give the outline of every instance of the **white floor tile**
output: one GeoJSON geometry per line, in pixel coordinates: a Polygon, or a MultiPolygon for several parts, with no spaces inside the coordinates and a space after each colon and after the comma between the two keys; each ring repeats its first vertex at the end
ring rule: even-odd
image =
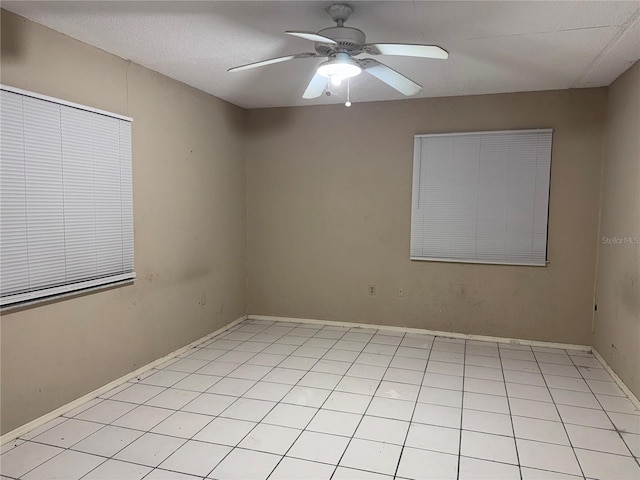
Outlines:
{"type": "Polygon", "coordinates": [[[511,398],[517,398],[540,401],[552,403],[553,402],[549,390],[545,387],[512,383],[506,383],[507,395],[511,398]]]}
{"type": "Polygon", "coordinates": [[[148,467],[110,459],[100,465],[81,479],[86,480],[113,480],[117,479],[122,480],[140,480],[153,470],[149,467],[148,467]]]}
{"type": "Polygon", "coordinates": [[[332,360],[323,360],[321,359],[314,365],[311,371],[317,372],[334,374],[339,375],[344,375],[351,366],[351,362],[344,362],[332,360]]]}
{"type": "MultiPolygon", "coordinates": [[[[477,366],[484,367],[488,367],[496,369],[502,369],[502,363],[498,357],[471,354],[467,351],[465,357],[465,365],[477,366]]],[[[467,346],[467,350],[470,348],[467,346]]]]}
{"type": "Polygon", "coordinates": [[[64,448],[68,448],[92,434],[101,429],[103,425],[90,422],[73,419],[69,419],[33,438],[33,440],[37,442],[59,447],[64,448]]]}
{"type": "Polygon", "coordinates": [[[256,480],[262,480],[267,478],[282,458],[278,455],[236,448],[214,469],[209,476],[210,478],[236,480],[245,480],[249,479],[256,480]]]}
{"type": "Polygon", "coordinates": [[[277,366],[280,368],[285,368],[302,370],[307,371],[318,361],[315,359],[299,357],[288,357],[284,360],[277,366]]]}
{"type": "Polygon", "coordinates": [[[425,371],[427,364],[427,360],[423,359],[419,359],[406,357],[394,356],[390,364],[390,367],[395,368],[413,370],[421,372],[425,371]]]}
{"type": "Polygon", "coordinates": [[[104,399],[100,398],[95,398],[88,401],[67,412],[63,414],[63,417],[72,418],[90,408],[104,401],[104,399]]]}
{"type": "Polygon", "coordinates": [[[18,478],[64,451],[63,449],[47,445],[30,442],[25,442],[18,446],[3,454],[1,458],[1,473],[10,477],[18,478]]]}
{"type": "Polygon", "coordinates": [[[233,403],[237,399],[234,397],[207,393],[203,393],[182,407],[182,411],[214,416],[215,415],[219,415],[233,403]]]}
{"type": "Polygon", "coordinates": [[[335,388],[336,391],[339,391],[353,393],[371,396],[375,393],[380,383],[381,382],[378,380],[346,376],[343,377],[335,388]]]}
{"type": "Polygon", "coordinates": [[[216,383],[222,379],[223,377],[208,375],[194,374],[190,374],[182,380],[175,384],[173,388],[188,390],[199,392],[203,392],[212,387],[216,383]]]}
{"type": "Polygon", "coordinates": [[[450,428],[412,423],[410,427],[406,442],[406,446],[445,453],[455,454],[456,456],[459,452],[460,436],[460,430],[450,428]]]}
{"type": "Polygon", "coordinates": [[[262,380],[266,382],[280,383],[284,384],[293,385],[297,384],[304,376],[305,372],[301,370],[288,368],[276,367],[267,374],[262,380]]]}
{"type": "Polygon", "coordinates": [[[640,413],[637,409],[629,399],[625,397],[613,396],[600,394],[596,394],[596,397],[604,409],[608,412],[612,412],[636,415],[639,415],[640,413]]]}
{"type": "Polygon", "coordinates": [[[578,366],[578,370],[582,376],[586,379],[598,380],[603,381],[613,381],[612,377],[602,368],[595,368],[578,366]]]}
{"type": "Polygon", "coordinates": [[[308,431],[304,431],[288,452],[287,456],[325,463],[333,464],[337,464],[346,448],[350,438],[308,431]]]}
{"type": "Polygon", "coordinates": [[[141,405],[122,417],[113,422],[113,425],[121,426],[127,428],[145,431],[149,431],[156,425],[174,413],[173,411],[150,406],[141,405]]]}
{"type": "Polygon", "coordinates": [[[188,373],[192,373],[203,367],[205,367],[209,362],[205,360],[201,360],[190,358],[184,358],[172,363],[165,368],[169,370],[188,373]]]}
{"type": "Polygon", "coordinates": [[[463,386],[463,378],[459,376],[444,375],[440,374],[430,373],[425,373],[422,384],[424,386],[431,387],[448,389],[461,391],[463,386]]]}
{"type": "MultiPolygon", "coordinates": [[[[166,470],[156,468],[151,471],[143,480],[201,480],[201,478],[194,476],[166,470]]],[[[109,480],[114,480],[113,478],[109,480]]]]}
{"type": "Polygon", "coordinates": [[[214,360],[218,358],[222,355],[226,353],[226,350],[219,350],[207,348],[199,348],[194,352],[188,355],[186,358],[202,360],[210,361],[214,360]]]}
{"type": "Polygon", "coordinates": [[[405,447],[402,452],[397,473],[397,478],[411,479],[416,480],[457,480],[458,456],[454,455],[405,447]]]}
{"type": "Polygon", "coordinates": [[[130,386],[109,398],[113,400],[138,404],[144,403],[165,390],[166,388],[148,385],[136,384],[130,386]]]}
{"type": "Polygon", "coordinates": [[[511,465],[497,462],[465,457],[460,457],[460,465],[459,480],[520,480],[520,469],[515,465],[511,465]]]}
{"type": "Polygon", "coordinates": [[[504,380],[502,370],[494,368],[469,365],[465,366],[465,377],[466,377],[503,382],[504,380]]]}
{"type": "Polygon", "coordinates": [[[342,378],[340,375],[316,372],[309,372],[302,378],[298,384],[299,386],[303,386],[315,388],[329,389],[330,390],[334,388],[342,378]]]}
{"type": "Polygon", "coordinates": [[[572,447],[544,443],[521,439],[516,439],[517,447],[521,466],[573,475],[581,475],[581,471],[572,447]]]}
{"type": "Polygon", "coordinates": [[[267,381],[260,381],[248,390],[243,396],[243,397],[247,398],[277,402],[279,401],[291,390],[292,386],[286,384],[266,382],[267,381]]]}
{"type": "Polygon", "coordinates": [[[386,367],[377,366],[371,365],[359,364],[355,364],[347,371],[346,375],[356,377],[372,379],[377,380],[381,380],[386,372],[386,367]]]}
{"type": "Polygon", "coordinates": [[[575,425],[566,425],[567,432],[574,448],[579,448],[595,450],[602,452],[623,455],[631,455],[625,444],[616,431],[575,425]]]}
{"type": "Polygon", "coordinates": [[[460,363],[441,362],[439,361],[430,360],[427,365],[426,372],[440,374],[458,376],[464,376],[464,364],[460,363]]]}
{"type": "Polygon", "coordinates": [[[293,458],[284,457],[273,472],[269,477],[269,480],[327,480],[331,479],[335,466],[293,458]]]}
{"type": "Polygon", "coordinates": [[[625,431],[629,433],[640,434],[640,415],[631,415],[611,412],[609,416],[616,427],[620,430],[625,431]]]}
{"type": "Polygon", "coordinates": [[[462,391],[457,391],[432,387],[423,386],[420,390],[420,393],[418,397],[418,402],[423,403],[427,403],[462,408],[462,391]]]}
{"type": "Polygon", "coordinates": [[[257,382],[253,380],[226,377],[215,383],[212,387],[207,390],[207,393],[240,397],[252,387],[257,382]]]}
{"type": "Polygon", "coordinates": [[[502,358],[502,366],[504,370],[510,370],[524,372],[536,373],[540,373],[540,370],[537,363],[538,362],[525,360],[509,358],[502,358]]]}
{"type": "Polygon", "coordinates": [[[231,450],[231,447],[208,443],[190,440],[183,445],[170,456],[160,464],[160,468],[202,477],[207,475],[231,450]]]}
{"type": "Polygon", "coordinates": [[[365,414],[376,416],[407,421],[410,420],[413,413],[415,402],[391,399],[383,397],[374,397],[369,406],[365,414]]]}
{"type": "Polygon", "coordinates": [[[143,432],[135,430],[108,425],[73,446],[73,450],[80,451],[86,453],[98,455],[106,457],[111,457],[141,436],[143,432]]]}
{"type": "Polygon", "coordinates": [[[277,454],[284,455],[298,437],[302,430],[272,425],[267,425],[261,423],[254,428],[240,443],[238,446],[242,448],[277,454]]]}
{"type": "MultiPolygon", "coordinates": [[[[40,426],[20,436],[20,439],[25,440],[29,440],[34,438],[39,435],[64,422],[68,419],[64,417],[58,417],[52,420],[51,420],[40,426]]],[[[2,446],[2,454],[4,451],[6,444],[2,446]]]]}
{"type": "Polygon", "coordinates": [[[516,437],[531,440],[564,445],[570,445],[562,423],[532,418],[522,417],[513,417],[513,425],[516,437]]]}
{"type": "Polygon", "coordinates": [[[272,344],[264,349],[262,352],[264,353],[268,353],[280,355],[289,355],[295,351],[298,348],[297,345],[279,344],[272,344]]]}
{"type": "Polygon", "coordinates": [[[363,416],[359,414],[320,409],[307,427],[307,430],[324,433],[349,437],[353,435],[363,416]]]}
{"type": "Polygon", "coordinates": [[[285,355],[281,355],[270,353],[263,353],[259,353],[247,361],[247,365],[257,365],[261,366],[274,367],[278,365],[288,357],[285,355]]]}
{"type": "Polygon", "coordinates": [[[220,415],[224,417],[250,421],[260,422],[269,412],[275,405],[275,402],[253,399],[241,398],[237,400],[220,415]]]}
{"type": "Polygon", "coordinates": [[[583,392],[590,392],[589,386],[587,384],[582,378],[575,378],[563,376],[544,374],[544,377],[549,388],[558,388],[567,390],[571,390],[583,392]]]}
{"type": "Polygon", "coordinates": [[[333,410],[351,413],[364,414],[372,398],[371,396],[344,392],[334,391],[329,396],[323,406],[323,409],[333,410]]]}
{"type": "Polygon", "coordinates": [[[558,405],[557,407],[563,422],[567,424],[571,424],[608,429],[612,430],[615,428],[603,410],[599,410],[565,405],[558,405]]]}
{"type": "Polygon", "coordinates": [[[570,475],[562,473],[536,469],[527,467],[521,467],[522,480],[584,480],[584,477],[580,475],[581,476],[570,475]]]}
{"type": "Polygon", "coordinates": [[[330,390],[299,386],[294,386],[286,396],[282,399],[282,403],[294,404],[296,405],[314,407],[319,408],[326,400],[331,392],[330,390]]]}
{"type": "Polygon", "coordinates": [[[460,451],[460,455],[476,458],[517,465],[518,461],[516,450],[516,446],[514,438],[510,437],[463,430],[461,440],[460,451]]]}
{"type": "Polygon", "coordinates": [[[337,341],[336,339],[320,338],[314,336],[308,340],[303,344],[306,346],[312,347],[327,348],[331,348],[337,341]]]}
{"type": "Polygon", "coordinates": [[[229,377],[247,379],[256,381],[260,380],[270,372],[274,368],[269,366],[257,365],[244,364],[239,366],[231,372],[227,374],[229,377]]]}
{"type": "Polygon", "coordinates": [[[505,383],[501,381],[497,381],[475,378],[465,377],[464,384],[464,391],[469,392],[502,396],[506,396],[506,392],[505,383]]]}
{"type": "Polygon", "coordinates": [[[74,451],[67,450],[54,457],[28,473],[21,478],[28,480],[59,479],[70,480],[79,479],[105,461],[105,458],[74,451]]]}
{"type": "Polygon", "coordinates": [[[593,380],[587,379],[586,382],[589,386],[594,394],[601,394],[615,396],[625,397],[624,393],[618,386],[615,382],[611,381],[605,381],[593,380]]]}
{"type": "Polygon", "coordinates": [[[361,342],[356,342],[347,340],[343,337],[334,345],[333,349],[337,349],[350,351],[357,352],[362,352],[367,343],[361,342]]]}
{"type": "Polygon", "coordinates": [[[629,433],[621,433],[624,441],[633,455],[640,458],[640,435],[629,433]]]}
{"type": "Polygon", "coordinates": [[[275,406],[263,420],[262,423],[289,427],[293,428],[304,429],[309,423],[318,410],[315,408],[280,403],[275,406]]]}
{"type": "Polygon", "coordinates": [[[617,480],[628,480],[640,478],[640,468],[634,459],[630,457],[598,452],[576,448],[575,451],[585,475],[590,478],[598,479],[617,480]]]}
{"type": "Polygon", "coordinates": [[[465,410],[466,408],[497,413],[509,414],[509,408],[506,397],[482,394],[470,392],[465,392],[464,396],[463,407],[465,410]]]}
{"type": "Polygon", "coordinates": [[[536,358],[530,350],[519,350],[508,348],[500,348],[500,355],[502,359],[515,359],[520,360],[531,361],[535,362],[536,358]]]}
{"type": "Polygon", "coordinates": [[[509,403],[512,415],[555,421],[560,421],[560,417],[558,414],[556,407],[553,403],[544,402],[515,398],[509,398],[509,403]]]}
{"type": "Polygon", "coordinates": [[[385,368],[388,367],[391,361],[392,357],[391,355],[384,355],[380,354],[368,353],[363,352],[356,358],[355,363],[360,364],[376,366],[385,368]]]}
{"type": "Polygon", "coordinates": [[[138,383],[142,384],[153,385],[163,387],[170,387],[186,377],[188,373],[174,371],[168,370],[160,370],[145,378],[138,383]]]}
{"type": "Polygon", "coordinates": [[[187,412],[180,411],[175,413],[159,424],[151,430],[154,433],[179,437],[184,438],[190,438],[212,421],[214,417],[210,416],[187,412]]]}
{"type": "MultiPolygon", "coordinates": [[[[397,345],[375,343],[371,343],[367,344],[363,351],[365,353],[371,353],[385,355],[389,355],[393,356],[397,349],[397,345]]],[[[394,339],[397,337],[386,337],[394,339]]]]}
{"type": "Polygon", "coordinates": [[[199,396],[201,394],[192,391],[175,389],[170,388],[159,394],[146,402],[146,405],[177,410],[180,409],[199,396]]]}
{"type": "Polygon", "coordinates": [[[417,385],[421,385],[423,376],[423,373],[420,371],[401,369],[395,368],[388,368],[382,380],[403,383],[407,383],[417,385]]]}
{"type": "Polygon", "coordinates": [[[601,409],[600,405],[594,395],[590,393],[580,392],[558,389],[551,388],[550,391],[554,401],[557,404],[576,406],[588,408],[601,409]]]}
{"type": "Polygon", "coordinates": [[[459,429],[461,424],[461,409],[456,407],[449,407],[441,405],[437,405],[422,403],[418,403],[415,407],[414,414],[412,418],[412,422],[434,425],[442,426],[459,429]]]}
{"type": "Polygon", "coordinates": [[[114,458],[122,461],[140,464],[155,467],[157,466],[176,450],[186,442],[183,439],[150,433],[146,433],[117,454],[114,458]]]}
{"type": "Polygon", "coordinates": [[[193,437],[196,440],[232,446],[235,446],[258,424],[254,422],[219,417],[216,418],[193,437]]]}
{"type": "Polygon", "coordinates": [[[521,384],[546,387],[543,375],[539,373],[526,372],[507,370],[503,370],[503,374],[506,382],[510,383],[521,384]]]}
{"type": "Polygon", "coordinates": [[[363,439],[386,443],[390,443],[402,446],[405,441],[409,426],[409,422],[369,416],[364,416],[357,429],[354,436],[363,439]]]}
{"type": "Polygon", "coordinates": [[[383,380],[380,384],[375,394],[377,396],[395,399],[411,401],[416,401],[419,393],[420,388],[418,385],[414,385],[403,383],[385,381],[383,380]]]}
{"type": "Polygon", "coordinates": [[[462,413],[462,429],[499,435],[513,436],[512,420],[509,415],[487,412],[476,410],[465,409],[462,413]]]}
{"type": "Polygon", "coordinates": [[[375,472],[390,475],[395,473],[402,448],[401,446],[355,438],[354,437],[348,446],[340,462],[341,467],[342,466],[375,472]]]}
{"type": "Polygon", "coordinates": [[[360,352],[355,351],[341,350],[332,348],[324,355],[323,359],[347,362],[351,363],[357,358],[360,352]]]}

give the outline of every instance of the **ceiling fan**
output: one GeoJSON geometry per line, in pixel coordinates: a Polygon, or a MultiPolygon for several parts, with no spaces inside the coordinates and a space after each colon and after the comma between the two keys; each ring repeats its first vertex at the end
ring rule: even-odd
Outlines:
{"type": "Polygon", "coordinates": [[[286,34],[303,38],[315,42],[315,51],[284,56],[230,68],[227,72],[235,72],[264,66],[300,58],[325,57],[329,59],[320,65],[303,94],[303,98],[308,99],[319,97],[324,91],[329,80],[333,85],[340,85],[343,81],[358,75],[363,71],[375,77],[406,96],[415,95],[423,88],[408,78],[373,58],[355,58],[363,54],[405,56],[438,59],[448,59],[448,52],[436,45],[397,44],[387,43],[367,43],[364,32],[356,28],[343,26],[354,9],[346,4],[334,4],[325,9],[335,22],[337,26],[324,29],[317,33],[301,31],[285,31],[286,34]]]}

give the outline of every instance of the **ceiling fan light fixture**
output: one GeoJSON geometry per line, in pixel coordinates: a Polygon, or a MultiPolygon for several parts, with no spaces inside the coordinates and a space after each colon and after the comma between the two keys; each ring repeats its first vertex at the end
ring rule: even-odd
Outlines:
{"type": "Polygon", "coordinates": [[[354,77],[360,74],[362,70],[358,63],[350,57],[350,55],[346,53],[337,53],[334,57],[320,65],[317,70],[318,74],[329,79],[334,85],[339,85],[343,80],[354,77]]]}

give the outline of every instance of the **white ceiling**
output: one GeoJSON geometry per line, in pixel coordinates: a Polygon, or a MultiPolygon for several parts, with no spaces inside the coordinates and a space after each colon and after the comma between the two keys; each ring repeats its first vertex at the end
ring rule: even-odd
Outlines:
{"type": "MultiPolygon", "coordinates": [[[[368,42],[438,44],[451,53],[448,61],[401,57],[375,57],[424,86],[418,97],[431,97],[606,86],[640,58],[640,1],[577,1],[470,1],[350,1],[355,10],[347,24],[365,31],[368,42]]],[[[300,59],[247,71],[227,73],[229,67],[293,53],[313,52],[313,42],[282,34],[286,30],[316,31],[335,25],[324,10],[332,1],[131,2],[56,2],[2,1],[2,7],[65,34],[142,65],[245,108],[323,104],[344,102],[343,89],[338,89],[335,96],[304,100],[301,96],[321,58],[300,59]]],[[[369,75],[360,75],[351,81],[351,99],[355,102],[406,98],[369,75]]]]}

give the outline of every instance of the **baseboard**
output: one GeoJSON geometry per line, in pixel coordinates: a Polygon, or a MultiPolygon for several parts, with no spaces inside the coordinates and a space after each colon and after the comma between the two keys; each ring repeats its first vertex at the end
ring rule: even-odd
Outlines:
{"type": "Polygon", "coordinates": [[[406,327],[400,327],[372,324],[349,322],[344,322],[325,320],[275,316],[255,315],[249,314],[248,319],[260,320],[290,322],[339,326],[365,328],[372,328],[389,331],[429,334],[429,335],[463,339],[487,341],[500,343],[544,347],[555,348],[579,351],[591,351],[592,347],[590,346],[518,339],[468,334],[430,330],[406,327]]]}
{"type": "Polygon", "coordinates": [[[36,428],[78,407],[87,401],[99,396],[141,374],[177,356],[227,330],[239,323],[247,319],[247,315],[244,315],[239,318],[209,334],[156,360],[105,385],[44,415],[33,420],[28,423],[8,432],[0,437],[0,445],[3,445],[36,428]]]}
{"type": "Polygon", "coordinates": [[[591,351],[594,355],[612,377],[616,383],[627,396],[637,409],[640,410],[640,401],[630,389],[626,385],[618,375],[614,371],[594,347],[591,351]]]}

